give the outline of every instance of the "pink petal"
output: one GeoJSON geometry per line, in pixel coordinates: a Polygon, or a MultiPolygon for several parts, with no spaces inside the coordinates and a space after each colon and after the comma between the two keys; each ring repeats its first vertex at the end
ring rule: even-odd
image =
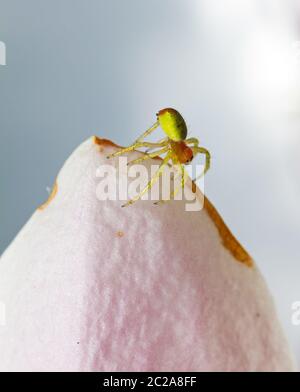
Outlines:
{"type": "MultiPolygon", "coordinates": [[[[1,258],[0,269],[0,300],[6,311],[5,325],[0,326],[0,370],[19,371],[284,371],[296,370],[277,318],[272,299],[261,275],[248,254],[234,238],[212,205],[206,198],[204,210],[197,212],[186,212],[183,201],[174,201],[155,207],[151,201],[141,201],[122,209],[120,201],[99,201],[96,196],[97,183],[96,171],[100,164],[107,164],[106,155],[117,148],[110,142],[94,138],[86,141],[68,159],[58,176],[52,199],[49,203],[36,211],[1,258]]],[[[133,152],[129,158],[135,158],[139,153],[133,152]]]]}

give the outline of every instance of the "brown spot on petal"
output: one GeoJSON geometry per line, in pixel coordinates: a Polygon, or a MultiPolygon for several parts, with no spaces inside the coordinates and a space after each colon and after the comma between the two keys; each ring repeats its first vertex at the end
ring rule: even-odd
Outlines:
{"type": "Polygon", "coordinates": [[[58,190],[58,188],[57,181],[55,181],[54,185],[50,194],[47,201],[40,206],[39,205],[38,210],[44,210],[50,203],[54,198],[55,197],[58,190]]]}
{"type": "Polygon", "coordinates": [[[205,196],[204,207],[208,214],[215,224],[216,228],[217,228],[223,244],[237,260],[242,263],[249,267],[253,267],[254,264],[252,258],[233,235],[215,208],[205,196]]]}
{"type": "Polygon", "coordinates": [[[120,231],[119,231],[116,233],[117,237],[121,237],[120,238],[124,236],[124,232],[120,231]]]}

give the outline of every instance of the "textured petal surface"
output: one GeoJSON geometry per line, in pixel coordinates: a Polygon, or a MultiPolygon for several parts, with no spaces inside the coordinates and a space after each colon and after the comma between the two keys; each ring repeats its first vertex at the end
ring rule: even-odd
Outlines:
{"type": "MultiPolygon", "coordinates": [[[[0,327],[0,370],[43,371],[248,371],[294,371],[294,364],[277,318],[272,299],[264,281],[248,254],[231,234],[210,202],[206,198],[203,211],[185,212],[184,201],[174,201],[157,206],[150,201],[141,201],[126,208],[121,208],[122,201],[99,201],[95,194],[100,179],[96,175],[98,167],[107,163],[106,155],[117,148],[108,141],[92,138],[83,143],[69,158],[60,172],[49,201],[36,211],[1,258],[0,265],[0,299],[6,310],[6,323],[0,327]]],[[[135,158],[139,153],[130,153],[130,158],[135,158]]],[[[202,197],[197,189],[197,199],[202,197]]]]}

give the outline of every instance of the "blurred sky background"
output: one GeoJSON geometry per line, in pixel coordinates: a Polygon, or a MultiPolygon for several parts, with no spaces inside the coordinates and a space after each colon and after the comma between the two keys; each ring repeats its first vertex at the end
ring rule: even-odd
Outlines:
{"type": "Polygon", "coordinates": [[[280,318],[300,365],[300,327],[291,324],[292,303],[300,300],[300,171],[300,0],[88,0],[0,0],[0,41],[6,42],[7,66],[0,66],[0,252],[1,254],[39,204],[47,198],[46,188],[52,184],[61,165],[77,145],[93,134],[108,138],[126,146],[155,121],[155,112],[164,107],[176,107],[186,119],[191,134],[197,137],[212,152],[212,166],[205,180],[205,191],[234,233],[254,258],[265,276],[276,300],[280,318]]]}

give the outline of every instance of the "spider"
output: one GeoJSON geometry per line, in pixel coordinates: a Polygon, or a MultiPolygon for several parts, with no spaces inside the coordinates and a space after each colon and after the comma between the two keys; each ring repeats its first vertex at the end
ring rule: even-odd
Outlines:
{"type": "MultiPolygon", "coordinates": [[[[169,195],[173,198],[181,188],[184,188],[186,177],[184,165],[192,161],[197,153],[205,154],[205,164],[203,172],[192,181],[195,182],[207,172],[210,166],[210,154],[208,150],[199,146],[199,142],[197,138],[187,138],[187,127],[185,121],[181,115],[177,110],[170,108],[166,108],[159,111],[156,115],[158,120],[148,129],[131,145],[107,156],[107,158],[116,157],[141,147],[147,148],[145,155],[141,157],[128,162],[128,164],[136,164],[149,159],[157,157],[161,155],[166,154],[161,163],[157,171],[142,191],[133,198],[127,201],[122,207],[125,207],[132,204],[141,198],[146,192],[150,190],[153,185],[159,178],[171,159],[172,164],[178,169],[181,176],[181,181],[179,186],[169,195]],[[166,135],[163,139],[155,143],[142,141],[151,133],[160,126],[166,135]],[[154,149],[157,151],[149,152],[154,149]]],[[[153,203],[158,204],[159,202],[153,203]]]]}

